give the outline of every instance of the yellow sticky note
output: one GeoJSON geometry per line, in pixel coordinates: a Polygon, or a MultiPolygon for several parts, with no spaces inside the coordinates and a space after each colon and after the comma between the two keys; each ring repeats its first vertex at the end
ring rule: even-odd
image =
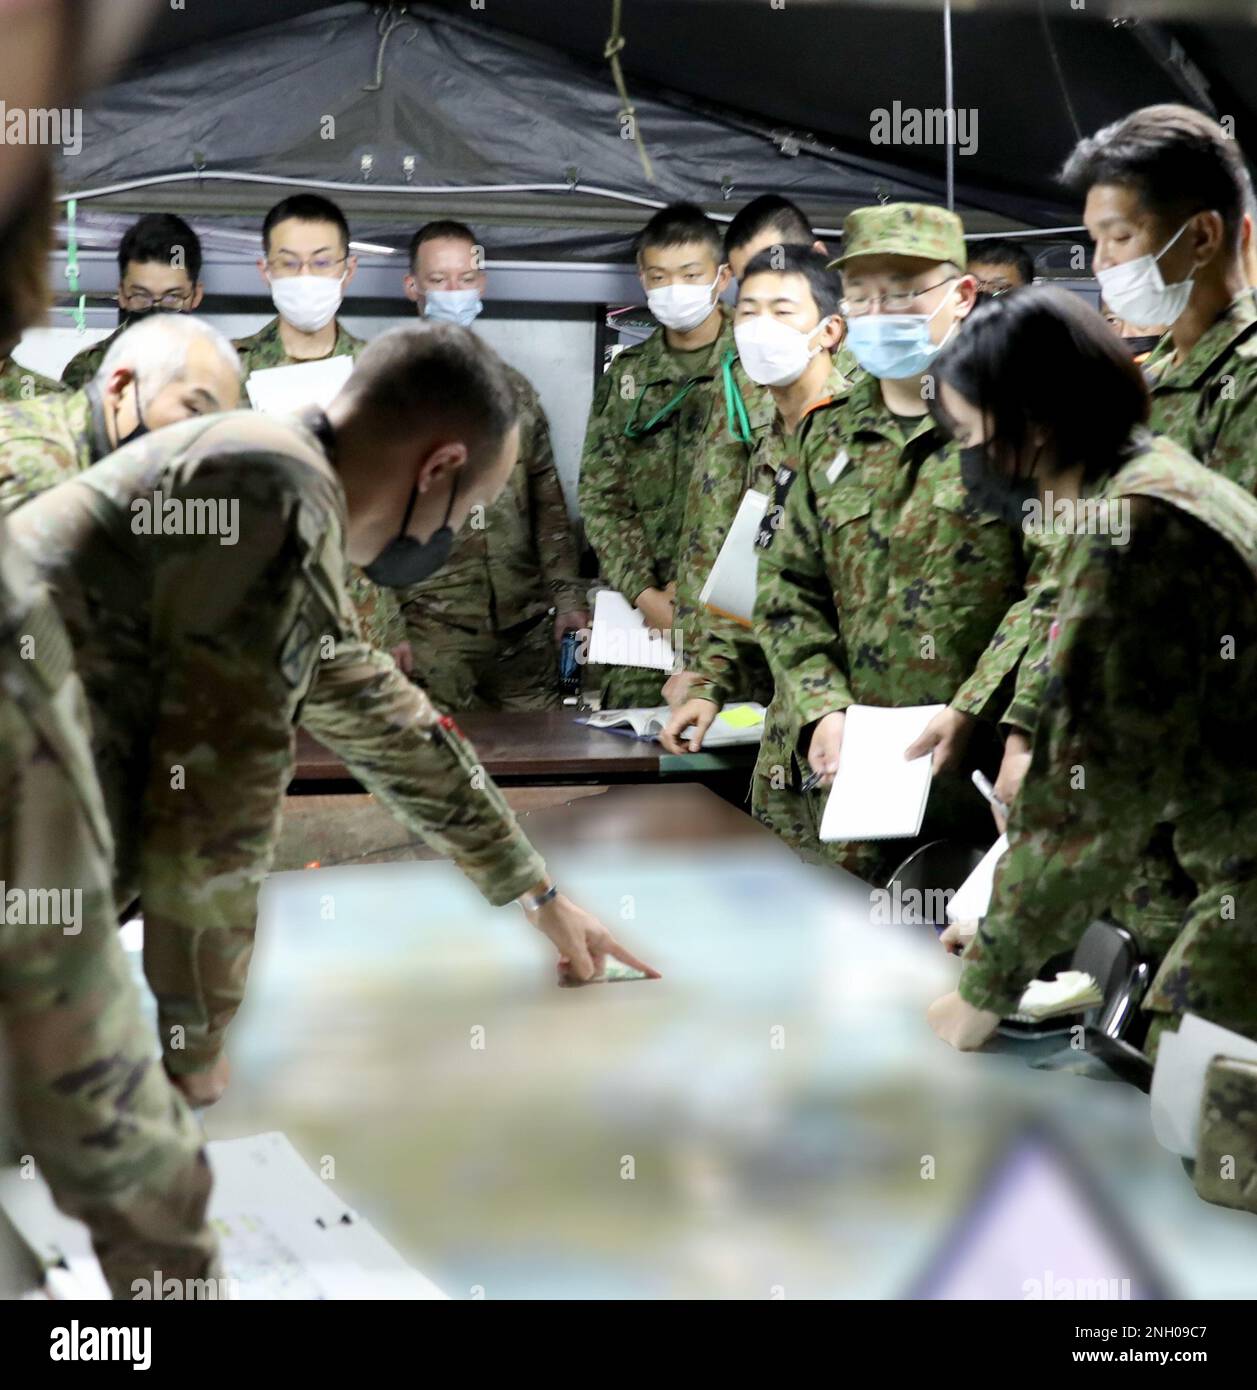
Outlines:
{"type": "Polygon", "coordinates": [[[762,721],[762,713],[751,706],[742,706],[722,711],[718,716],[719,720],[731,727],[738,728],[744,728],[759,725],[762,721]]]}

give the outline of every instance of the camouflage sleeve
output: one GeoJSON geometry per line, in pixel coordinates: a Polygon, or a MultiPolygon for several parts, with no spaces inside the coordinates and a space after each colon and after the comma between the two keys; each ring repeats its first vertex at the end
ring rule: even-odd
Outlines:
{"type": "Polygon", "coordinates": [[[529,491],[532,521],[543,579],[559,614],[584,609],[587,603],[585,582],[580,579],[577,547],[555,463],[549,425],[539,400],[534,397],[531,403],[533,415],[531,426],[521,444],[529,491]]]}
{"type": "Polygon", "coordinates": [[[268,485],[259,459],[244,499],[236,472],[202,465],[180,490],[187,503],[239,504],[238,541],[230,551],[203,536],[163,538],[155,544],[150,642],[160,681],[148,756],[140,879],[145,918],[145,970],[156,998],[167,1069],[176,1075],[212,1066],[221,1050],[225,1032],[242,998],[254,937],[257,892],[270,864],[292,758],[293,732],[300,696],[315,666],[315,635],[324,625],[322,604],[302,565],[308,550],[298,531],[312,532],[319,524],[268,485]]]}
{"type": "Polygon", "coordinates": [[[64,481],[78,472],[78,460],[55,440],[34,433],[20,434],[11,433],[0,441],[0,515],[6,515],[32,496],[64,481]]]}
{"type": "Polygon", "coordinates": [[[1008,609],[971,674],[951,701],[952,708],[980,719],[996,720],[1007,707],[1013,695],[1018,670],[1031,644],[1036,627],[1036,614],[1052,604],[1050,591],[1053,555],[1060,549],[1058,536],[1051,533],[1021,533],[1027,568],[1023,595],[1008,609]]]}
{"type": "MultiPolygon", "coordinates": [[[[1180,440],[1205,465],[1226,477],[1251,494],[1257,494],[1257,450],[1253,447],[1257,434],[1257,368],[1245,373],[1222,377],[1218,398],[1205,423],[1209,438],[1202,439],[1200,449],[1192,448],[1188,440],[1180,440]]],[[[1251,356],[1243,365],[1254,367],[1251,356]]]]}
{"type": "Polygon", "coordinates": [[[807,726],[829,713],[845,710],[854,700],[843,665],[840,623],[822,556],[824,552],[810,464],[795,481],[772,545],[759,553],[755,630],[770,666],[776,690],[785,694],[799,727],[807,726]]]}
{"type": "Polygon", "coordinates": [[[658,587],[659,579],[650,564],[651,546],[633,499],[621,428],[610,402],[617,375],[614,362],[596,385],[583,449],[578,496],[587,536],[598,557],[602,577],[632,603],[646,588],[658,587]]]}
{"type": "Polygon", "coordinates": [[[1000,724],[1033,736],[1045,697],[1050,663],[1051,630],[1056,620],[1059,597],[1059,575],[1054,571],[1036,592],[1030,619],[1028,638],[1017,672],[1013,697],[1001,720],[1000,724]]]}
{"type": "Polygon", "coordinates": [[[1093,918],[1118,899],[1170,798],[1185,740],[1195,735],[1204,647],[1200,633],[1214,630],[1217,586],[1199,536],[1164,503],[1133,502],[1131,545],[1114,546],[1104,534],[1076,537],[1062,568],[1061,634],[1053,653],[1049,697],[1040,713],[1031,766],[1009,818],[1010,847],[997,874],[989,912],[966,955],[959,993],[973,1006],[1007,1014],[1046,959],[1074,947],[1093,918]]]}
{"type": "Polygon", "coordinates": [[[0,876],[9,892],[44,893],[71,909],[52,913],[53,923],[0,921],[0,1028],[12,1075],[19,1131],[64,1213],[86,1223],[111,1292],[118,1299],[134,1297],[136,1280],[152,1284],[155,1271],[186,1281],[219,1277],[215,1240],[205,1221],[211,1178],[195,1122],[163,1072],[117,934],[110,879],[108,827],[85,733],[86,715],[77,678],[65,676],[55,696],[42,691],[29,672],[9,669],[0,683],[0,876]]]}
{"type": "Polygon", "coordinates": [[[94,377],[103,360],[104,352],[98,345],[92,345],[72,357],[63,370],[60,379],[62,385],[72,391],[77,391],[94,377]]]}

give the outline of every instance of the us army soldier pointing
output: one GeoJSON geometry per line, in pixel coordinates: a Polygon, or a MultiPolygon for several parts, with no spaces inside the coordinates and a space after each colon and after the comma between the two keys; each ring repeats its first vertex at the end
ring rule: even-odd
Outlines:
{"type": "Polygon", "coordinates": [[[90,704],[94,751],[117,847],[117,895],[142,899],[146,925],[145,970],[157,1001],[166,1067],[192,1099],[217,1100],[225,1085],[224,1032],[241,1002],[253,938],[258,888],[271,862],[298,721],[338,754],[370,791],[434,848],[450,856],[494,905],[517,899],[575,977],[590,979],[608,954],[644,970],[596,920],[560,894],[463,736],[387,658],[364,643],[344,585],[346,558],[389,588],[416,583],[439,568],[472,507],[491,505],[517,462],[518,434],[512,393],[496,353],[464,328],[423,323],[385,333],[366,349],[351,380],[328,408],[288,421],[239,412],[179,424],[130,444],[86,473],[28,502],[12,516],[13,531],[39,564],[66,622],[90,704]],[[138,534],[135,517],[150,513],[157,494],[201,517],[218,514],[207,502],[238,503],[238,543],[230,546],[192,526],[138,534]]]}

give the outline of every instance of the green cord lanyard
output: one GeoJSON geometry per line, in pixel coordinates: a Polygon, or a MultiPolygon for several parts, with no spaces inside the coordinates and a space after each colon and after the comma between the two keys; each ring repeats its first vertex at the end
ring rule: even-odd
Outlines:
{"type": "MultiPolygon", "coordinates": [[[[731,434],[746,446],[750,446],[753,440],[749,419],[743,399],[733,374],[732,365],[736,357],[736,349],[730,348],[721,361],[721,371],[725,396],[728,428],[731,434]]],[[[645,390],[636,397],[632,413],[624,429],[625,437],[636,440],[646,435],[675,411],[690,391],[701,382],[710,378],[696,377],[691,380],[644,424],[639,426],[636,422],[645,390]]]]}
{"type": "Polygon", "coordinates": [[[640,392],[635,401],[632,413],[624,429],[625,437],[635,440],[647,434],[674,412],[687,395],[703,378],[693,378],[671,399],[643,425],[639,426],[635,423],[645,394],[645,388],[640,392]]]}
{"type": "Polygon", "coordinates": [[[67,224],[67,239],[65,275],[69,285],[70,293],[79,295],[77,304],[73,310],[73,317],[79,334],[83,333],[86,327],[85,308],[85,295],[80,293],[78,251],[76,223],[77,199],[70,198],[66,204],[67,224]]]}
{"type": "Polygon", "coordinates": [[[721,369],[726,403],[727,425],[730,434],[740,442],[749,447],[753,440],[749,419],[742,396],[733,374],[733,363],[737,356],[736,348],[730,348],[721,360],[721,369]]]}

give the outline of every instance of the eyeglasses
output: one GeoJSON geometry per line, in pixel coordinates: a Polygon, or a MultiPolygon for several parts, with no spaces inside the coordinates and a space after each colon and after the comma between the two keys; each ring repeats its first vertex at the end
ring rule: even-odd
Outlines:
{"type": "Polygon", "coordinates": [[[906,313],[917,299],[935,289],[954,281],[958,277],[950,276],[932,285],[914,290],[894,291],[879,295],[844,298],[839,304],[839,312],[846,318],[865,315],[873,311],[874,307],[879,305],[887,313],[906,313]]]}
{"type": "Polygon", "coordinates": [[[115,297],[120,306],[136,311],[148,310],[157,307],[168,310],[179,310],[185,307],[191,297],[190,292],[172,291],[156,297],[143,290],[124,290],[115,297]]]}
{"type": "Polygon", "coordinates": [[[335,257],[320,255],[308,260],[303,260],[293,256],[282,255],[267,260],[267,264],[273,273],[281,277],[298,275],[307,266],[313,275],[328,276],[337,274],[340,266],[344,265],[348,256],[335,257]]]}

